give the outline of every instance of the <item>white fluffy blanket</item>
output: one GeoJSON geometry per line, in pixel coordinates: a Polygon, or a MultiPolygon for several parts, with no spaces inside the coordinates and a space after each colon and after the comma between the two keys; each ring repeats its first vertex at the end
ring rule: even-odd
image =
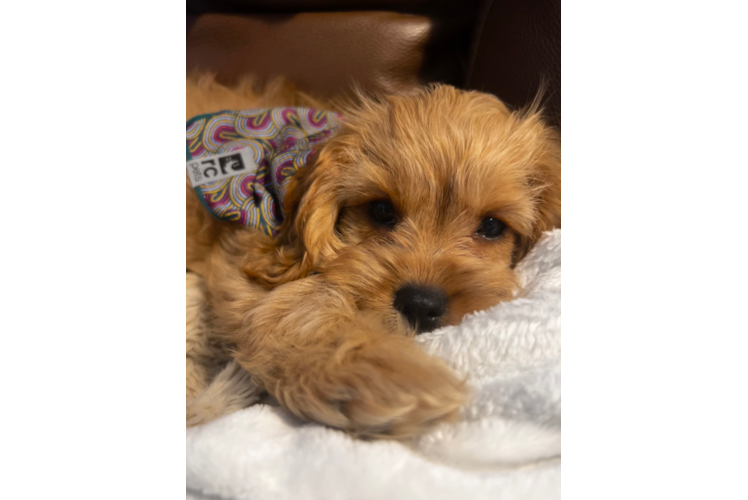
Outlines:
{"type": "Polygon", "coordinates": [[[305,500],[413,499],[554,499],[560,497],[560,430],[561,424],[560,363],[561,231],[557,230],[546,234],[518,268],[524,285],[517,299],[466,317],[462,324],[419,336],[418,341],[426,350],[445,359],[458,373],[468,375],[474,394],[459,423],[444,425],[408,443],[354,440],[342,432],[299,421],[276,406],[259,404],[187,431],[187,499],[305,500]]]}

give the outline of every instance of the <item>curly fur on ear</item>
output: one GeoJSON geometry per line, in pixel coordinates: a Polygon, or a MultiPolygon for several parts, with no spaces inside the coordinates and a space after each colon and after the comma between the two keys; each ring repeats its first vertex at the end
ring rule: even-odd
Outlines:
{"type": "Polygon", "coordinates": [[[522,128],[528,134],[532,134],[543,139],[544,148],[539,150],[533,163],[534,167],[532,172],[528,179],[530,191],[534,193],[534,223],[530,231],[519,235],[515,243],[515,250],[513,256],[513,265],[520,261],[540,238],[543,232],[561,227],[561,139],[558,131],[545,125],[542,115],[541,103],[545,90],[541,88],[534,100],[524,109],[512,113],[522,124],[522,128]]]}
{"type": "Polygon", "coordinates": [[[296,237],[291,212],[280,228],[279,235],[275,238],[262,234],[257,234],[251,249],[254,253],[247,253],[253,257],[246,258],[242,265],[243,273],[269,290],[288,282],[302,278],[311,272],[311,268],[305,263],[303,243],[296,237]]]}
{"type": "Polygon", "coordinates": [[[535,221],[531,231],[527,234],[520,234],[517,240],[513,258],[514,264],[520,261],[529,251],[545,231],[561,227],[560,149],[558,153],[550,152],[547,158],[537,164],[537,177],[531,180],[532,187],[538,191],[535,197],[535,221]]]}
{"type": "Polygon", "coordinates": [[[320,152],[311,157],[307,166],[290,179],[285,189],[283,204],[286,217],[276,238],[261,238],[255,248],[260,249],[261,259],[255,256],[244,263],[244,273],[256,279],[267,288],[271,289],[284,283],[302,278],[310,274],[325,258],[335,254],[340,243],[335,236],[335,225],[339,209],[334,196],[335,173],[334,148],[325,148],[320,152]]]}

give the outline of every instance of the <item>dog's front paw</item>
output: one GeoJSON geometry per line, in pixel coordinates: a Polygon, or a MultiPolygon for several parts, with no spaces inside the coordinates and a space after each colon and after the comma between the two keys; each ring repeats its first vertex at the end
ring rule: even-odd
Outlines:
{"type": "Polygon", "coordinates": [[[361,435],[376,437],[406,438],[423,432],[436,423],[455,419],[466,398],[466,384],[456,377],[443,362],[424,353],[410,339],[388,335],[375,338],[369,337],[358,341],[351,337],[336,347],[332,356],[325,359],[321,357],[305,365],[290,384],[277,387],[275,394],[283,406],[298,415],[361,435]]]}

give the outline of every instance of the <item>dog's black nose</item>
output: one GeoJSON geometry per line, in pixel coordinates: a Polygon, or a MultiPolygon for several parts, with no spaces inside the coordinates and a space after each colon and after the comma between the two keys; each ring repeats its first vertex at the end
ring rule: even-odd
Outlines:
{"type": "Polygon", "coordinates": [[[446,311],[448,300],[446,294],[440,290],[433,288],[408,285],[395,292],[394,307],[405,316],[411,325],[420,333],[428,332],[433,330],[439,325],[439,321],[446,311]]]}

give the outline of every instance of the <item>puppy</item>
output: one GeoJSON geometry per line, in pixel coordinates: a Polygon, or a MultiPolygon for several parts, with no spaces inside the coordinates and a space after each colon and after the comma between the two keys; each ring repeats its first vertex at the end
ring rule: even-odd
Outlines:
{"type": "MultiPolygon", "coordinates": [[[[560,136],[544,123],[535,104],[525,111],[511,111],[493,95],[462,91],[446,85],[434,85],[402,95],[360,98],[360,102],[344,107],[342,130],[323,146],[314,160],[288,181],[285,191],[285,218],[276,237],[246,227],[214,219],[201,204],[192,187],[187,184],[187,268],[203,276],[217,334],[234,345],[234,362],[250,373],[252,382],[270,392],[284,408],[298,416],[366,436],[402,438],[418,434],[438,422],[455,418],[466,396],[466,385],[440,360],[424,353],[412,340],[413,335],[460,322],[465,315],[511,299],[518,283],[513,269],[544,231],[560,226],[560,136]]],[[[277,83],[260,92],[253,82],[244,82],[232,91],[205,78],[188,82],[188,116],[212,111],[264,106],[320,104],[277,83]]]]}

